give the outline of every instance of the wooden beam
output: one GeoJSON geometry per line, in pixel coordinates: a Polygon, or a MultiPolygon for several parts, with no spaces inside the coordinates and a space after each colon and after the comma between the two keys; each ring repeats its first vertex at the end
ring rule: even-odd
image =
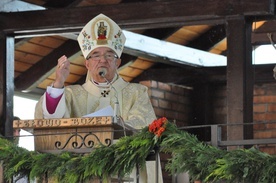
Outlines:
{"type": "Polygon", "coordinates": [[[77,42],[73,40],[68,40],[59,47],[59,49],[56,49],[49,54],[49,55],[45,57],[36,64],[33,65],[33,66],[23,73],[16,78],[15,81],[16,90],[22,90],[27,91],[36,87],[38,82],[42,81],[43,80],[51,74],[53,74],[49,72],[57,65],[57,59],[63,55],[67,55],[69,57],[74,54],[80,50],[79,46],[77,42]]]}
{"type": "Polygon", "coordinates": [[[166,27],[174,27],[186,25],[205,24],[213,24],[224,23],[225,17],[238,15],[253,16],[268,16],[274,14],[274,1],[268,0],[243,0],[239,1],[205,0],[196,1],[196,6],[193,0],[175,0],[171,1],[152,1],[132,3],[122,3],[114,5],[104,5],[76,8],[57,9],[34,11],[7,13],[0,13],[0,29],[12,34],[19,35],[41,34],[63,32],[79,32],[82,27],[92,18],[101,13],[102,13],[110,17],[120,25],[124,29],[144,29],[166,27]],[[139,7],[139,11],[137,11],[137,7],[139,7]],[[206,7],[204,8],[197,8],[199,7],[206,7]]]}
{"type": "Polygon", "coordinates": [[[154,61],[161,62],[168,64],[175,64],[197,66],[222,66],[226,65],[226,57],[224,56],[211,53],[187,47],[172,43],[152,38],[127,31],[123,31],[127,38],[124,49],[124,53],[137,56],[143,57],[154,61]]]}
{"type": "MultiPolygon", "coordinates": [[[[272,44],[276,42],[276,37],[275,39],[276,31],[276,20],[269,20],[264,23],[264,24],[257,28],[252,32],[252,44],[258,46],[256,45],[272,44]]],[[[254,28],[254,23],[253,26],[254,28]]]]}
{"type": "Polygon", "coordinates": [[[252,126],[248,126],[236,125],[234,124],[249,123],[253,123],[253,75],[252,56],[251,35],[252,27],[252,23],[245,20],[244,16],[240,16],[233,19],[229,19],[226,24],[227,30],[227,47],[228,47],[227,64],[227,123],[232,125],[227,125],[227,134],[228,140],[240,140],[252,138],[253,134],[252,126]]]}
{"type": "Polygon", "coordinates": [[[197,71],[194,71],[194,67],[193,69],[187,67],[183,68],[179,67],[168,67],[168,66],[165,68],[152,68],[145,71],[133,80],[133,82],[138,82],[142,81],[151,80],[157,81],[165,83],[172,83],[176,84],[181,82],[184,80],[188,81],[187,82],[191,81],[191,77],[192,79],[197,71]]]}
{"type": "Polygon", "coordinates": [[[13,80],[14,76],[14,38],[3,34],[1,35],[0,36],[0,69],[1,67],[0,74],[0,103],[0,133],[6,137],[10,137],[10,139],[13,135],[13,130],[12,126],[13,118],[13,106],[14,84],[13,80]]]}
{"type": "Polygon", "coordinates": [[[259,33],[265,33],[272,32],[276,32],[276,20],[269,20],[271,21],[267,21],[262,25],[258,28],[254,30],[254,33],[258,34],[259,33]]]}
{"type": "Polygon", "coordinates": [[[194,40],[193,40],[187,45],[185,46],[201,50],[206,50],[206,51],[210,50],[213,46],[221,41],[226,37],[226,33],[225,26],[224,24],[220,24],[222,25],[218,25],[214,26],[209,30],[202,34],[194,40]]]}
{"type": "Polygon", "coordinates": [[[177,27],[179,28],[168,28],[152,29],[148,29],[144,31],[146,32],[143,32],[143,35],[150,37],[152,37],[158,39],[164,40],[173,34],[182,27],[177,27]]]}
{"type": "Polygon", "coordinates": [[[276,32],[272,32],[268,33],[252,33],[252,45],[255,46],[267,45],[269,44],[276,43],[276,39],[275,38],[276,32]],[[269,36],[271,36],[271,41],[269,37],[269,36]]]}
{"type": "MultiPolygon", "coordinates": [[[[179,84],[185,86],[191,86],[192,83],[199,82],[197,79],[202,80],[211,84],[227,84],[226,77],[226,66],[220,67],[210,67],[196,68],[187,66],[183,67],[170,67],[166,65],[161,68],[159,63],[158,68],[151,68],[145,71],[140,75],[133,80],[133,82],[138,82],[148,80],[152,80],[159,81],[165,83],[170,83],[179,84]]],[[[269,83],[275,83],[275,80],[273,76],[273,69],[275,66],[275,64],[266,64],[262,65],[254,65],[254,84],[269,83]]]]}
{"type": "MultiPolygon", "coordinates": [[[[61,8],[71,6],[73,4],[75,4],[75,0],[67,0],[59,1],[61,0],[55,1],[57,0],[46,0],[48,1],[44,4],[43,5],[44,7],[57,8],[61,8]]],[[[79,3],[78,0],[77,2],[79,3]]]]}

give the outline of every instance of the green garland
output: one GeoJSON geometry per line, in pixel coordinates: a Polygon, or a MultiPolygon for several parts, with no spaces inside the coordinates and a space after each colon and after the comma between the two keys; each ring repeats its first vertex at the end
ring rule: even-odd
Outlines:
{"type": "Polygon", "coordinates": [[[144,169],[147,156],[158,147],[160,152],[171,153],[172,157],[166,165],[166,169],[170,174],[188,172],[192,180],[202,180],[206,182],[215,182],[221,180],[228,182],[243,182],[276,183],[276,156],[261,152],[254,148],[248,149],[240,149],[229,151],[222,150],[199,141],[195,136],[180,130],[173,124],[168,122],[166,118],[160,118],[134,135],[120,138],[117,143],[113,144],[109,147],[103,146],[96,148],[90,154],[83,155],[66,152],[59,154],[41,153],[34,151],[29,151],[5,139],[0,138],[0,158],[4,167],[4,175],[7,180],[11,180],[14,177],[20,178],[26,176],[33,180],[36,178],[40,183],[44,178],[49,178],[55,182],[68,182],[72,183],[83,182],[96,178],[100,178],[107,183],[110,176],[116,176],[123,177],[130,173],[137,166],[144,169]]]}

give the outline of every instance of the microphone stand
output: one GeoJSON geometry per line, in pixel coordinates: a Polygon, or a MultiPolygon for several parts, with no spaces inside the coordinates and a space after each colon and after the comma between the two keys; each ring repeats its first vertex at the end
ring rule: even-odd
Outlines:
{"type": "Polygon", "coordinates": [[[113,87],[112,83],[107,80],[105,76],[107,71],[105,69],[101,69],[103,70],[99,72],[99,75],[104,78],[107,83],[110,84],[111,88],[114,89],[115,93],[115,99],[114,106],[113,121],[114,123],[118,123],[120,119],[120,117],[118,115],[119,108],[118,93],[116,89],[114,88],[116,87],[113,87]]]}

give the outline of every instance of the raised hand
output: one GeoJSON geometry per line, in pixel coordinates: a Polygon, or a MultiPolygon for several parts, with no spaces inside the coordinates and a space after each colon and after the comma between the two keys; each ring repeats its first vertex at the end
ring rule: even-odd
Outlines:
{"type": "Polygon", "coordinates": [[[70,62],[66,56],[64,55],[58,59],[58,63],[56,69],[56,78],[53,84],[53,87],[57,88],[61,88],[64,87],[64,83],[66,80],[70,72],[70,62]]]}

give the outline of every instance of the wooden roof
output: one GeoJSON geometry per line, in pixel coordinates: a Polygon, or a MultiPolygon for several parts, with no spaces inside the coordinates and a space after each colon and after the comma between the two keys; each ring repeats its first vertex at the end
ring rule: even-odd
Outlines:
{"type": "MultiPolygon", "coordinates": [[[[0,12],[0,28],[2,32],[2,37],[8,36],[15,38],[14,43],[14,89],[17,94],[37,98],[42,95],[46,87],[52,83],[55,78],[54,71],[58,58],[64,54],[68,56],[71,62],[70,75],[66,81],[66,85],[79,83],[83,83],[86,76],[86,69],[83,64],[84,60],[77,42],[76,37],[81,28],[92,18],[100,13],[104,13],[118,23],[126,31],[158,40],[162,41],[159,46],[167,42],[193,49],[203,61],[205,56],[200,51],[217,55],[227,56],[227,21],[239,17],[244,17],[246,21],[252,21],[252,34],[251,45],[272,44],[267,33],[274,34],[276,27],[274,16],[274,2],[269,0],[244,0],[240,1],[216,0],[163,0],[159,1],[143,0],[31,0],[24,0],[23,2],[41,7],[46,10],[23,11],[21,6],[12,5],[14,12],[0,12]]],[[[123,63],[119,69],[119,73],[126,81],[138,82],[142,80],[150,79],[184,85],[192,82],[195,75],[202,72],[202,66],[186,62],[176,61],[170,57],[166,58],[158,53],[141,50],[130,46],[125,48],[122,58],[123,63]]],[[[222,73],[212,70],[213,75],[222,73]]],[[[190,54],[183,51],[183,55],[190,54]]],[[[207,71],[214,68],[207,67],[207,71]]]]}

